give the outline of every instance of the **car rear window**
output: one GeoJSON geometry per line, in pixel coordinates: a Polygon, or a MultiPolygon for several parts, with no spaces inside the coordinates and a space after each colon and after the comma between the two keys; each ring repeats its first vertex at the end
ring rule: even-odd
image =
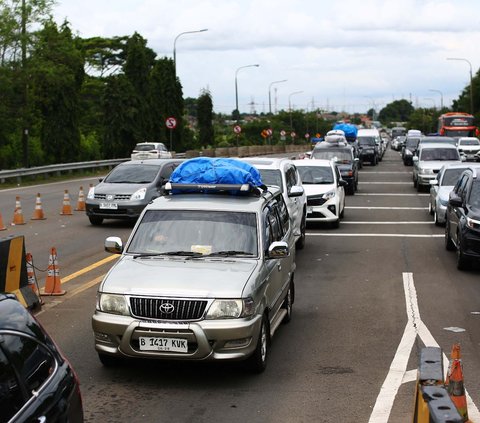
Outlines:
{"type": "Polygon", "coordinates": [[[425,149],[422,149],[420,155],[419,159],[423,161],[437,161],[459,160],[459,155],[457,149],[435,148],[429,148],[425,149]]]}
{"type": "Polygon", "coordinates": [[[104,179],[104,182],[111,183],[149,183],[153,181],[157,175],[160,170],[160,165],[135,164],[137,165],[120,165],[113,169],[111,173],[104,179]]]}
{"type": "Polygon", "coordinates": [[[359,145],[371,145],[375,146],[376,144],[375,139],[374,137],[364,136],[360,136],[362,137],[358,137],[357,140],[359,145]]]}
{"type": "Polygon", "coordinates": [[[313,151],[312,156],[316,159],[325,159],[330,160],[336,158],[338,162],[349,162],[353,160],[352,154],[351,150],[331,149],[333,150],[325,149],[318,149],[313,151]]]}
{"type": "Polygon", "coordinates": [[[134,150],[139,151],[148,151],[155,150],[156,148],[154,144],[137,144],[134,149],[134,150]]]}

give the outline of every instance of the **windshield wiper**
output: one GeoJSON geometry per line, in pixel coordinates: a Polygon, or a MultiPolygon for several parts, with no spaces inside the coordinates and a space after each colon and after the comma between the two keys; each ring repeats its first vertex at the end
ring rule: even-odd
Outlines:
{"type": "Polygon", "coordinates": [[[224,256],[224,257],[228,256],[243,255],[252,256],[256,255],[250,252],[249,252],[234,250],[227,250],[223,251],[220,251],[214,252],[203,256],[205,257],[220,256],[224,256]]]}
{"type": "Polygon", "coordinates": [[[195,257],[203,255],[200,253],[188,251],[168,251],[170,252],[149,253],[141,253],[134,256],[133,257],[134,259],[139,258],[149,257],[162,256],[171,256],[176,255],[180,256],[195,257]]]}

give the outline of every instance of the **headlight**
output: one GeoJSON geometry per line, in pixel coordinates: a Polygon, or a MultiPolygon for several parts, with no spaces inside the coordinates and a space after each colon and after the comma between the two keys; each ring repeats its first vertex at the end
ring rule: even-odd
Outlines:
{"type": "Polygon", "coordinates": [[[424,174],[434,174],[434,173],[433,169],[427,168],[419,168],[419,173],[424,174]]]}
{"type": "Polygon", "coordinates": [[[326,192],[328,193],[323,194],[322,198],[326,200],[328,200],[334,198],[336,194],[334,189],[330,191],[326,192]]]}
{"type": "Polygon", "coordinates": [[[440,199],[440,203],[441,205],[446,207],[447,205],[448,207],[448,199],[440,199]]]}
{"type": "Polygon", "coordinates": [[[103,312],[108,313],[123,315],[130,315],[126,299],[123,295],[99,293],[97,295],[97,309],[103,312]]]}
{"type": "Polygon", "coordinates": [[[410,150],[406,149],[405,151],[405,155],[412,156],[413,154],[410,150]]]}
{"type": "Polygon", "coordinates": [[[93,187],[90,187],[87,195],[87,199],[94,199],[94,192],[95,188],[92,186],[93,187]]]}
{"type": "Polygon", "coordinates": [[[133,194],[132,195],[130,199],[133,200],[143,200],[145,197],[147,188],[142,188],[138,190],[133,194]]]}
{"type": "Polygon", "coordinates": [[[467,226],[472,229],[479,230],[480,230],[480,221],[472,219],[467,217],[467,226]]]}
{"type": "Polygon", "coordinates": [[[224,319],[237,318],[251,316],[254,312],[254,306],[253,301],[250,297],[246,299],[218,299],[214,301],[207,312],[206,319],[224,319]]]}

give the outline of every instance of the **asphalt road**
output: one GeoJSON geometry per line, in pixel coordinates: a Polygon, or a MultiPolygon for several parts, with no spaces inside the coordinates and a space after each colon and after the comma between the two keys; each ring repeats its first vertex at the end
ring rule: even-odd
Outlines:
{"type": "MultiPolygon", "coordinates": [[[[76,193],[79,185],[88,186],[88,180],[0,192],[0,210],[7,225],[12,217],[16,195],[20,195],[27,225],[8,227],[0,236],[23,234],[37,266],[46,268],[50,246],[57,246],[61,276],[68,280],[62,286],[68,291],[65,297],[45,297],[46,304],[38,317],[74,366],[80,378],[87,422],[220,422],[411,422],[419,349],[438,344],[448,356],[453,344],[459,342],[461,346],[466,388],[475,404],[469,407],[470,417],[475,420],[480,402],[480,267],[464,273],[456,270],[454,254],[444,249],[443,228],[434,226],[427,210],[428,196],[415,190],[411,180],[411,167],[403,166],[398,153],[390,150],[377,167],[365,166],[360,172],[359,192],[346,198],[345,217],[338,230],[322,225],[308,226],[307,246],[297,254],[296,299],[292,321],[277,331],[272,343],[267,370],[261,375],[248,374],[239,363],[200,363],[136,361],[114,369],[102,367],[94,351],[90,319],[94,309],[96,279],[108,270],[108,262],[68,281],[70,274],[109,256],[103,251],[103,239],[109,235],[128,236],[132,226],[113,222],[93,228],[84,215],[60,216],[63,189],[76,193]],[[46,221],[30,221],[36,194],[41,189],[46,211],[46,221]]],[[[39,270],[39,279],[45,278],[39,270]]]]}

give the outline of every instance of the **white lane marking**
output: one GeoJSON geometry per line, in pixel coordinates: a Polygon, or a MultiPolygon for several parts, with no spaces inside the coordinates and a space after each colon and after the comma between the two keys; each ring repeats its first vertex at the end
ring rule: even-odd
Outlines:
{"type": "Polygon", "coordinates": [[[430,196],[430,194],[422,194],[402,193],[357,193],[359,192],[355,193],[355,196],[398,196],[421,197],[430,196]]]}
{"type": "Polygon", "coordinates": [[[410,224],[414,225],[419,224],[434,224],[434,222],[432,221],[342,221],[341,225],[350,224],[373,224],[380,225],[385,224],[385,225],[410,224]]]}
{"type": "Polygon", "coordinates": [[[412,172],[410,171],[411,172],[407,171],[367,171],[369,172],[365,172],[361,173],[364,175],[371,174],[410,174],[411,176],[412,172]]]}
{"type": "Polygon", "coordinates": [[[356,209],[363,210],[361,209],[370,210],[428,210],[428,207],[384,207],[378,206],[380,207],[368,206],[345,206],[345,209],[356,209]]]}
{"type": "Polygon", "coordinates": [[[414,370],[406,371],[404,375],[402,380],[402,384],[403,384],[418,380],[417,379],[417,373],[418,373],[417,369],[414,370]]]}
{"type": "MultiPolygon", "coordinates": [[[[381,388],[368,423],[387,423],[399,388],[402,383],[412,380],[412,371],[407,372],[406,369],[408,362],[417,334],[426,346],[440,347],[421,319],[418,304],[417,295],[413,279],[413,273],[402,273],[407,317],[408,320],[401,340],[393,360],[391,364],[390,369],[381,388]]],[[[469,417],[472,421],[480,421],[480,413],[467,391],[466,394],[469,417]]],[[[444,375],[448,367],[449,360],[443,352],[443,357],[444,375]]]]}
{"type": "Polygon", "coordinates": [[[347,237],[396,237],[417,238],[444,238],[444,234],[429,234],[431,235],[425,234],[383,234],[361,233],[339,233],[331,232],[329,233],[307,233],[308,236],[322,236],[326,237],[330,236],[347,237]]]}
{"type": "Polygon", "coordinates": [[[377,181],[373,182],[363,181],[359,181],[358,184],[363,185],[382,185],[386,184],[391,185],[412,185],[413,187],[413,183],[411,182],[386,182],[388,181],[383,182],[377,181]]]}

